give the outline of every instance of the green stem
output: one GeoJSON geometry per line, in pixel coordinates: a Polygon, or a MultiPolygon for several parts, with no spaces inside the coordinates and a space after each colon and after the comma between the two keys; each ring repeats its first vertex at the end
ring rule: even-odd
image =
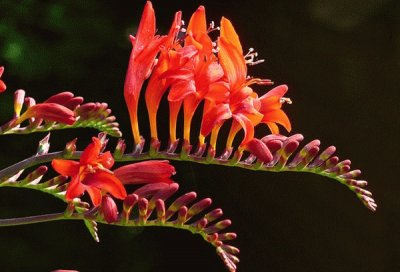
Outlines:
{"type": "MultiPolygon", "coordinates": [[[[343,183],[343,180],[333,173],[329,173],[324,171],[320,172],[315,169],[306,167],[302,169],[292,168],[285,166],[281,168],[269,167],[264,166],[260,167],[255,164],[248,164],[241,162],[232,165],[230,160],[223,160],[216,158],[210,161],[205,157],[198,157],[191,155],[189,155],[183,160],[182,159],[179,154],[159,151],[151,156],[147,153],[135,154],[125,154],[121,157],[114,160],[117,162],[132,162],[153,159],[163,159],[181,161],[188,161],[203,164],[208,164],[229,166],[233,166],[251,170],[275,172],[282,172],[286,171],[291,172],[305,172],[317,174],[334,179],[342,183],[343,183]]],[[[71,155],[67,156],[63,151],[59,151],[42,155],[38,155],[30,157],[22,161],[8,167],[4,169],[0,170],[0,180],[11,176],[24,169],[37,165],[50,162],[54,159],[79,159],[82,151],[75,152],[71,155]]]]}

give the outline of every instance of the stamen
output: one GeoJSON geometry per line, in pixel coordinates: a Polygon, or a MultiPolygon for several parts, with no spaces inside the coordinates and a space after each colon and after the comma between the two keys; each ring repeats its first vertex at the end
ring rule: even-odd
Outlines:
{"type": "Polygon", "coordinates": [[[186,28],[183,27],[179,30],[183,33],[186,33],[187,29],[186,31],[186,28]]]}
{"type": "Polygon", "coordinates": [[[181,20],[181,24],[182,26],[185,25],[185,21],[183,20],[181,20]]]}
{"type": "Polygon", "coordinates": [[[244,57],[247,65],[251,66],[259,64],[264,62],[265,61],[264,59],[256,60],[254,60],[258,57],[258,53],[256,52],[254,52],[254,48],[249,48],[248,52],[244,57]]]}
{"type": "Polygon", "coordinates": [[[220,29],[220,27],[219,26],[215,27],[215,25],[214,21],[211,21],[207,30],[207,34],[208,33],[215,31],[219,31],[220,29]]]}
{"type": "Polygon", "coordinates": [[[283,97],[280,99],[280,103],[282,104],[287,103],[288,104],[292,104],[292,100],[289,98],[283,97]]]}

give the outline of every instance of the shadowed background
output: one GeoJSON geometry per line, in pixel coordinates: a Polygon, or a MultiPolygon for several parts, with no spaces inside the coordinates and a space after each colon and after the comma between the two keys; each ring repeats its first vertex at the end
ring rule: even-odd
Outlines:
{"type": "MultiPolygon", "coordinates": [[[[307,140],[320,139],[323,147],[334,144],[341,159],[351,158],[354,169],[361,168],[379,206],[375,214],[364,208],[352,192],[330,179],[308,174],[251,172],[241,169],[173,162],[178,172],[175,179],[181,186],[180,193],[196,190],[200,197],[213,197],[214,206],[223,208],[226,217],[234,221],[230,231],[238,232],[238,240],[233,244],[241,249],[239,271],[399,271],[399,183],[394,171],[398,168],[399,97],[400,47],[400,2],[393,0],[336,1],[320,0],[298,1],[264,1],[258,0],[236,1],[197,1],[154,1],[159,32],[167,33],[175,11],[182,10],[186,23],[199,4],[205,4],[208,18],[217,23],[222,15],[231,19],[241,39],[244,48],[254,47],[267,62],[250,68],[251,75],[272,79],[276,84],[289,84],[288,96],[295,103],[283,106],[292,121],[294,133],[303,133],[307,140]]],[[[0,64],[6,68],[3,78],[9,90],[0,96],[1,122],[6,121],[12,114],[12,92],[20,87],[39,102],[56,92],[70,90],[90,101],[107,102],[117,117],[125,138],[130,141],[129,121],[123,98],[123,83],[131,47],[127,35],[135,32],[145,1],[75,1],[2,0],[0,4],[0,64]]],[[[184,231],[159,228],[133,229],[99,225],[100,244],[95,243],[81,222],[63,221],[0,229],[0,258],[2,271],[48,271],[59,268],[85,271],[225,271],[223,265],[212,248],[200,238],[184,231]]],[[[52,197],[36,192],[1,188],[0,193],[0,218],[61,211],[65,205],[52,197]]],[[[45,134],[33,134],[29,136],[3,136],[0,143],[0,166],[5,167],[34,154],[37,143],[45,134]]],[[[52,151],[60,150],[67,141],[79,136],[78,148],[84,148],[97,133],[94,129],[52,132],[52,151]]],[[[142,124],[147,121],[146,110],[141,108],[142,124]]],[[[259,130],[259,137],[267,133],[266,128],[259,130]]],[[[167,125],[159,118],[161,131],[167,125]]],[[[163,106],[161,116],[167,113],[163,106]]]]}

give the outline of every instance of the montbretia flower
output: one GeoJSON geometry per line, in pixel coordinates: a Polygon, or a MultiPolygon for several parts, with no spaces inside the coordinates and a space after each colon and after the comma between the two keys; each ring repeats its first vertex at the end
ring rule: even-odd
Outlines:
{"type": "MultiPolygon", "coordinates": [[[[222,18],[221,23],[221,35],[218,39],[218,48],[219,46],[218,58],[227,80],[227,87],[229,90],[229,98],[226,103],[216,104],[204,113],[201,134],[204,138],[211,132],[211,146],[215,148],[217,136],[220,128],[227,119],[233,118],[232,126],[229,133],[226,145],[227,150],[231,149],[234,138],[239,131],[243,128],[244,136],[239,148],[252,151],[255,146],[259,147],[263,144],[254,138],[254,128],[261,122],[265,122],[271,129],[273,133],[279,132],[275,123],[283,125],[286,129],[290,130],[290,122],[285,113],[280,109],[282,97],[288,88],[283,92],[284,87],[278,87],[263,96],[259,98],[250,86],[251,84],[268,85],[272,84],[271,80],[267,80],[256,78],[249,78],[247,75],[247,62],[243,52],[239,37],[230,21],[226,18],[222,18]]],[[[267,158],[271,158],[269,151],[267,156],[263,156],[265,160],[267,158]]],[[[262,150],[267,150],[267,146],[263,146],[262,150]]]]}
{"type": "Polygon", "coordinates": [[[133,136],[136,144],[141,142],[139,129],[137,112],[139,96],[143,83],[150,75],[154,66],[155,58],[159,51],[161,46],[166,42],[168,36],[161,36],[155,35],[156,28],[155,23],[155,14],[151,2],[147,2],[145,6],[136,36],[129,36],[133,47],[131,53],[128,67],[124,87],[124,95],[128,110],[131,122],[133,136]]]}
{"type": "MultiPolygon", "coordinates": [[[[5,91],[6,89],[6,84],[0,79],[0,89],[0,93],[5,91]]],[[[4,67],[2,66],[0,66],[0,78],[1,78],[2,75],[4,71],[4,67]]]]}
{"type": "Polygon", "coordinates": [[[165,183],[170,184],[174,182],[170,177],[175,174],[175,168],[169,164],[169,161],[163,160],[152,160],[150,161],[145,161],[127,165],[119,168],[114,171],[115,176],[124,184],[131,184],[154,183],[165,183]]]}
{"type": "Polygon", "coordinates": [[[274,88],[259,98],[255,99],[260,103],[258,111],[263,115],[261,122],[265,123],[269,128],[273,134],[279,134],[279,128],[276,124],[283,126],[289,133],[291,130],[291,125],[290,121],[285,112],[281,110],[282,104],[286,103],[290,104],[292,103],[290,99],[282,96],[287,92],[288,88],[286,85],[281,85],[274,88]]]}
{"type": "Polygon", "coordinates": [[[155,67],[154,68],[148,83],[145,95],[146,104],[148,111],[151,132],[151,136],[154,140],[158,138],[157,133],[157,126],[156,121],[157,117],[157,113],[161,99],[167,89],[169,88],[170,84],[165,77],[161,77],[164,73],[173,69],[177,69],[192,57],[192,54],[188,52],[190,54],[185,53],[182,57],[178,55],[183,53],[172,50],[176,47],[177,37],[182,24],[181,16],[181,12],[177,12],[174,19],[165,43],[161,49],[160,56],[155,67]],[[179,58],[179,62],[175,62],[173,61],[179,58]]]}
{"type": "Polygon", "coordinates": [[[124,187],[120,180],[115,176],[113,172],[109,170],[114,165],[114,160],[110,152],[100,154],[103,145],[99,138],[93,137],[92,139],[92,143],[87,146],[81,156],[79,162],[68,160],[56,159],[52,161],[52,166],[59,174],[71,177],[71,181],[68,185],[65,197],[67,201],[72,201],[74,198],[79,197],[86,191],[87,191],[92,201],[94,206],[99,206],[102,200],[102,196],[106,193],[110,194],[114,197],[120,199],[124,199],[127,195],[124,187]]]}

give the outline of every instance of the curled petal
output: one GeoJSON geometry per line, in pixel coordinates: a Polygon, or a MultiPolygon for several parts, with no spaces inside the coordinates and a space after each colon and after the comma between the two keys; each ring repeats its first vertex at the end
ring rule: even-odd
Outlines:
{"type": "Polygon", "coordinates": [[[92,174],[88,174],[82,181],[82,182],[86,187],[87,190],[94,187],[99,189],[102,191],[109,193],[116,198],[120,199],[124,199],[127,195],[126,191],[120,180],[113,174],[103,171],[98,171],[92,174]]]}
{"type": "Polygon", "coordinates": [[[232,117],[232,113],[231,112],[228,104],[219,104],[221,105],[217,105],[209,110],[208,112],[204,114],[202,123],[201,128],[201,133],[205,138],[212,130],[212,129],[220,125],[226,120],[231,118],[232,117]]]}
{"type": "MultiPolygon", "coordinates": [[[[276,123],[282,125],[289,133],[291,130],[291,124],[289,119],[285,112],[279,109],[277,110],[276,110],[264,113],[264,115],[262,121],[268,125],[271,123],[276,123]]],[[[274,134],[278,134],[279,132],[279,128],[276,132],[274,128],[273,132],[272,130],[270,131],[274,134]]]]}
{"type": "Polygon", "coordinates": [[[241,144],[242,146],[247,144],[254,136],[254,126],[251,120],[248,118],[243,114],[233,114],[233,117],[236,122],[238,122],[243,129],[244,131],[244,139],[243,139],[241,144]]]}
{"type": "Polygon", "coordinates": [[[170,177],[175,174],[175,168],[166,161],[152,160],[154,161],[146,161],[135,163],[120,167],[114,171],[115,176],[120,179],[122,183],[127,184],[152,183],[156,183],[160,182],[167,183],[173,183],[170,177]]]}

